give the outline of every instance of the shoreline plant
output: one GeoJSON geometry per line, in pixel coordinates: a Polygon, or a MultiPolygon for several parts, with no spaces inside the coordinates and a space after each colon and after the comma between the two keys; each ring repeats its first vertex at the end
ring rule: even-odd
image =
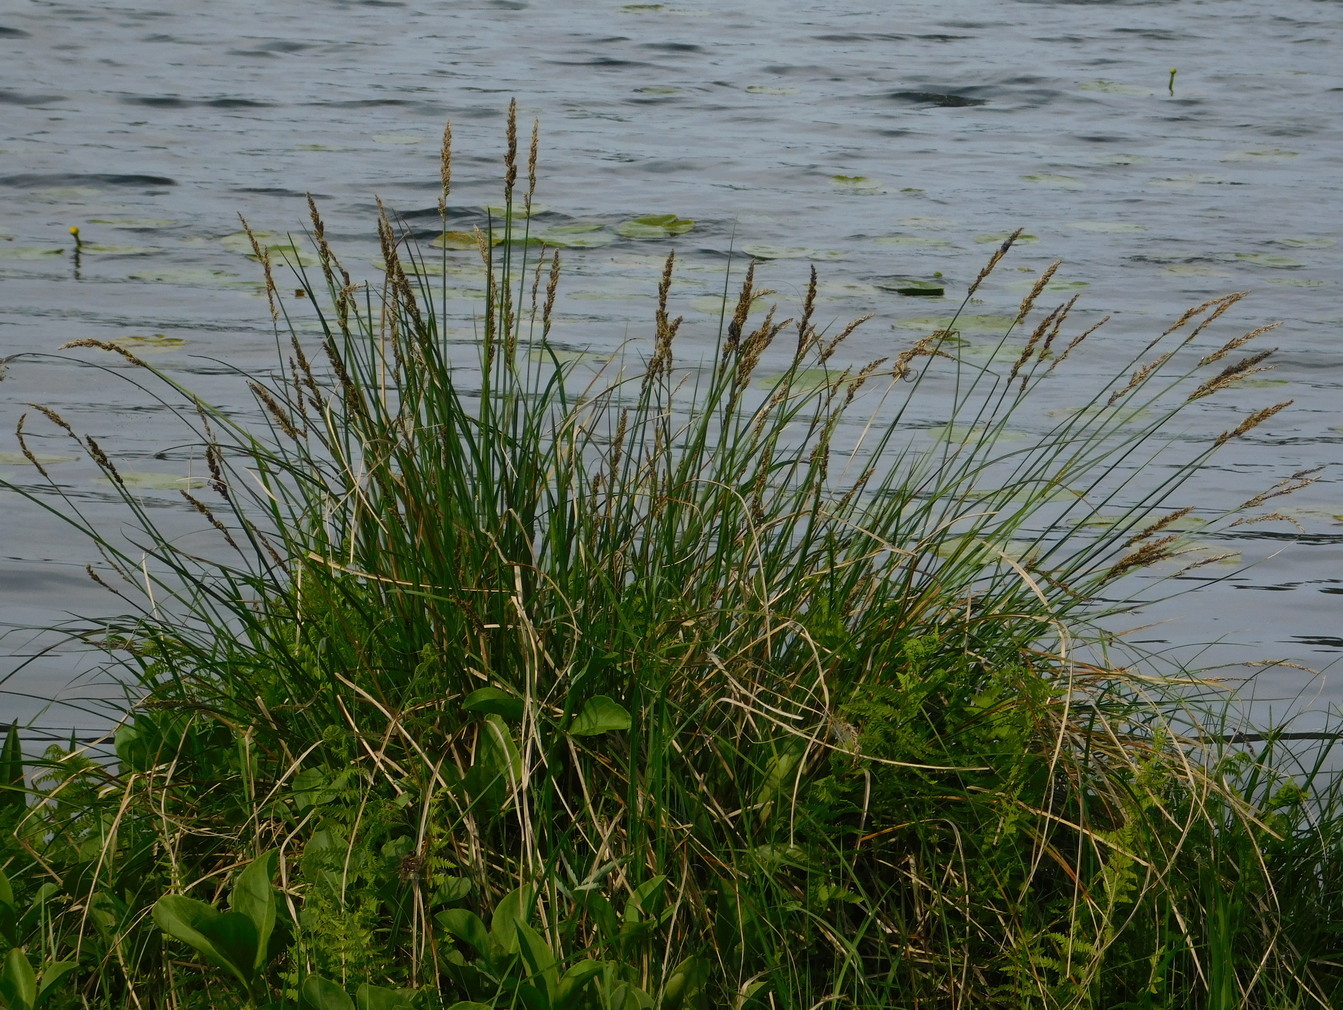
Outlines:
{"type": "MultiPolygon", "coordinates": [[[[12,732],[0,795],[0,1006],[589,1008],[1137,1008],[1328,1007],[1343,999],[1339,792],[1320,764],[1300,776],[1280,738],[1238,745],[1188,678],[1136,672],[1096,623],[1136,573],[1158,564],[1199,567],[1179,491],[1209,457],[1288,405],[1251,409],[1205,446],[1172,437],[1171,420],[1268,366],[1252,343],[1271,326],[1213,343],[1210,329],[1242,296],[1213,298],[1185,314],[1075,409],[1042,414],[1093,330],[1066,332],[1075,297],[1041,314],[1056,263],[1041,274],[984,364],[970,363],[955,321],[1013,244],[1002,243],[945,326],[883,359],[843,369],[835,357],[863,318],[832,333],[819,326],[815,270],[795,318],[780,318],[748,263],[708,359],[681,360],[670,254],[659,283],[651,342],[596,370],[563,358],[551,342],[561,256],[529,240],[538,146],[535,127],[524,165],[509,110],[503,215],[477,238],[483,289],[471,362],[454,360],[446,281],[380,205],[382,275],[374,285],[351,279],[310,200],[316,272],[293,266],[320,329],[312,342],[280,296],[268,250],[255,242],[278,339],[278,370],[247,378],[258,412],[247,418],[212,405],[126,348],[87,339],[70,345],[113,356],[106,367],[173,409],[199,448],[208,481],[180,492],[205,534],[188,540],[163,529],[97,442],[42,405],[18,424],[17,441],[46,487],[4,486],[73,527],[101,556],[88,572],[127,608],[72,632],[121,672],[129,691],[110,762],[59,747],[25,770],[12,732]],[[39,436],[77,441],[127,507],[132,533],[123,539],[91,523],[29,445],[39,436]],[[946,404],[939,434],[913,422],[926,400],[946,404]],[[1027,415],[1046,430],[1010,439],[1027,415]]],[[[1279,517],[1270,503],[1312,479],[1300,472],[1203,524],[1207,531],[1279,517]]],[[[440,215],[447,231],[451,130],[444,134],[440,215]]]]}

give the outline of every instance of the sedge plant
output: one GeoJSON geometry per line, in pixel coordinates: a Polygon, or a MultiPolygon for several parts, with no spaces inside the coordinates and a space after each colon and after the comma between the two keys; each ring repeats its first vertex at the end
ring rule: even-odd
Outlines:
{"type": "MultiPolygon", "coordinates": [[[[503,215],[477,242],[483,292],[468,336],[450,328],[445,247],[437,271],[385,209],[377,219],[384,269],[375,284],[352,279],[310,204],[315,273],[294,266],[320,334],[310,341],[280,296],[268,250],[256,245],[280,344],[276,372],[247,379],[257,410],[243,417],[201,400],[175,377],[112,343],[74,342],[175,412],[200,448],[206,482],[180,492],[207,538],[187,543],[162,529],[97,441],[41,405],[19,425],[18,442],[46,487],[7,486],[82,534],[100,555],[88,573],[121,599],[122,613],[74,629],[128,684],[111,763],[53,751],[3,851],[25,896],[45,887],[51,956],[79,963],[78,996],[92,1005],[215,1006],[241,977],[250,1003],[348,1002],[353,990],[426,1005],[626,1008],[735,1007],[1258,1007],[1325,1006],[1341,980],[1319,931],[1296,938],[1274,874],[1292,872],[1300,907],[1338,901],[1310,872],[1328,849],[1311,843],[1312,806],[1284,800],[1288,777],[1244,750],[1239,778],[1211,758],[1183,677],[1132,673],[1097,623],[1136,572],[1209,563],[1191,548],[1181,491],[1205,462],[1287,405],[1253,408],[1203,444],[1172,437],[1172,421],[1266,366],[1261,327],[1225,340],[1209,335],[1242,295],[1207,300],[1148,343],[1073,409],[1045,412],[1096,328],[1069,330],[1074,300],[1042,310],[1057,263],[1042,273],[987,356],[973,357],[956,319],[878,361],[841,366],[858,321],[822,328],[815,270],[795,316],[755,309],[767,295],[746,263],[708,354],[683,354],[671,254],[659,279],[649,338],[597,370],[559,354],[551,340],[562,260],[528,235],[537,176],[537,131],[524,158],[509,111],[503,215]],[[274,867],[276,941],[229,976],[164,908],[225,924],[224,899],[256,865],[274,867]],[[84,448],[129,509],[129,539],[93,524],[29,445],[37,423],[84,448]]],[[[1311,479],[1299,474],[1207,520],[1211,531],[1272,514],[1270,501],[1311,479]]],[[[1008,238],[970,286],[962,310],[1012,248],[1008,238]]],[[[444,133],[441,212],[447,229],[451,131],[444,133]]]]}

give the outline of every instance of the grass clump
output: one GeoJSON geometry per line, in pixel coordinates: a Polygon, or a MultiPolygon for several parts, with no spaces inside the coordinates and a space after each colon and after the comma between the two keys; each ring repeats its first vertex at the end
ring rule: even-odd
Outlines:
{"type": "MultiPolygon", "coordinates": [[[[131,685],[111,763],[57,748],[28,787],[7,779],[0,935],[13,963],[46,965],[51,1001],[109,1006],[275,1005],[646,1009],[650,1007],[1323,1007],[1339,995],[1337,851],[1339,801],[1324,778],[1281,771],[1282,745],[1233,746],[1182,683],[1137,674],[1104,658],[1116,647],[1094,624],[1139,568],[1207,564],[1180,533],[1179,490],[1209,456],[1286,405],[1251,410],[1204,444],[1172,438],[1170,420],[1262,367],[1257,351],[1227,364],[1261,329],[1208,349],[1201,335],[1241,297],[1216,298],[1190,311],[1072,410],[1045,415],[1090,330],[1068,336],[1069,300],[1022,334],[1056,267],[1042,273],[986,367],[968,364],[955,322],[865,365],[840,369],[836,356],[863,319],[833,332],[819,326],[815,271],[795,318],[750,313],[763,294],[750,264],[709,359],[681,361],[670,255],[658,285],[650,343],[598,373],[562,357],[550,342],[561,259],[526,240],[537,173],[534,131],[522,188],[516,121],[510,114],[500,233],[478,236],[483,288],[469,363],[419,251],[384,210],[378,223],[384,271],[377,285],[354,282],[310,214],[320,274],[298,273],[321,336],[305,343],[278,295],[269,253],[257,244],[282,352],[276,372],[249,380],[258,410],[249,420],[207,403],[124,347],[80,340],[177,410],[199,446],[209,486],[181,492],[210,539],[186,541],[161,529],[95,440],[38,406],[54,437],[78,440],[130,510],[129,542],[93,525],[17,434],[47,488],[8,486],[87,536],[102,558],[89,574],[121,597],[127,610],[77,629],[131,685]],[[927,431],[925,403],[941,404],[942,436],[927,431]]],[[[1241,523],[1310,476],[1297,474],[1207,526],[1241,523]]],[[[441,168],[444,227],[451,180],[450,132],[441,168]]],[[[971,285],[973,296],[1012,246],[1007,239],[971,285]]],[[[36,990],[19,985],[4,1000],[33,1006],[36,990]]]]}

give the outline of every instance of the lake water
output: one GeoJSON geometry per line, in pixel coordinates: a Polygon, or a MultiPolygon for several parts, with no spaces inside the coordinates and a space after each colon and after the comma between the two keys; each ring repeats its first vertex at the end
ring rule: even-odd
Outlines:
{"type": "MultiPolygon", "coordinates": [[[[306,191],[321,201],[334,243],[357,273],[373,270],[373,194],[420,225],[437,200],[440,130],[454,123],[454,222],[468,228],[498,196],[503,116],[511,95],[542,130],[539,226],[593,247],[569,249],[558,338],[575,347],[608,347],[649,333],[658,268],[669,247],[679,251],[683,356],[707,351],[716,333],[715,301],[731,249],[768,257],[761,277],[791,304],[816,262],[829,315],[876,314],[844,351],[855,362],[899,349],[918,333],[913,319],[950,311],[954,301],[904,298],[887,290],[891,277],[945,275],[949,295],[961,293],[1004,234],[1022,226],[1029,235],[984,289],[985,313],[1012,312],[1033,272],[1060,256],[1065,290],[1085,288],[1078,320],[1114,315],[1104,334],[1118,363],[1194,303],[1237,289],[1254,293],[1229,313],[1214,340],[1278,319],[1275,383],[1208,405],[1202,421],[1215,434],[1240,412],[1292,396],[1297,403],[1220,456],[1201,486],[1220,505],[1242,500],[1296,470],[1324,465],[1320,481],[1285,505],[1299,523],[1244,528],[1226,543],[1249,565],[1200,570],[1200,590],[1148,609],[1141,640],[1206,665],[1285,659],[1254,687],[1263,713],[1343,702],[1343,501],[1339,501],[1340,273],[1343,18],[1336,0],[1206,0],[1202,2],[806,2],[548,3],[508,0],[425,5],[325,0],[285,6],[251,0],[73,3],[13,0],[0,15],[0,356],[48,351],[73,338],[127,339],[209,397],[242,406],[248,398],[229,370],[268,368],[275,346],[255,267],[239,238],[239,212],[262,232],[301,231],[306,191]],[[621,237],[619,223],[657,212],[695,221],[693,231],[662,240],[621,237]],[[69,227],[87,243],[76,269],[69,227]]],[[[183,464],[171,418],[112,374],[69,360],[19,357],[0,386],[0,470],[26,481],[10,431],[28,402],[42,402],[105,439],[125,469],[170,475],[183,464]]],[[[6,500],[0,546],[0,622],[23,629],[114,604],[83,573],[94,552],[37,509],[6,500]]],[[[106,689],[70,679],[78,662],[58,654],[27,664],[2,686],[0,717],[30,719],[52,698],[76,702],[106,689]]],[[[88,465],[70,461],[61,474],[81,508],[116,521],[88,465]]],[[[38,721],[58,732],[101,724],[95,709],[52,707],[38,721]]],[[[2,677],[47,641],[13,633],[3,640],[2,677]]],[[[151,506],[173,507],[171,493],[145,490],[151,506]]]]}

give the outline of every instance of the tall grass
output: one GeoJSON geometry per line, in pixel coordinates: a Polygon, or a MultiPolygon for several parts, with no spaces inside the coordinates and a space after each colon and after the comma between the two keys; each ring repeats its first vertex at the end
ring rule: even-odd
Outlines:
{"type": "MultiPolygon", "coordinates": [[[[102,557],[88,572],[122,599],[122,615],[89,622],[78,637],[103,649],[131,690],[112,765],[53,751],[33,788],[41,802],[10,809],[11,946],[81,966],[59,998],[102,1005],[183,1006],[304,1002],[393,1006],[405,989],[422,1005],[561,1007],[1253,1007],[1325,1006],[1340,993],[1336,935],[1318,924],[1337,907],[1337,794],[1314,795],[1269,758],[1219,740],[1184,678],[1134,674],[1096,623],[1141,570],[1209,563],[1191,549],[1181,491],[1207,459],[1287,405],[1252,408],[1206,445],[1172,437],[1171,420],[1264,367],[1265,352],[1242,348],[1269,328],[1211,342],[1212,327],[1242,296],[1215,298],[1189,311],[1072,410],[1057,410],[1092,331],[1069,331],[1073,299],[1042,313],[1056,264],[1041,274],[985,365],[970,364],[956,321],[866,366],[836,366],[860,319],[834,332],[821,328],[815,271],[794,317],[763,311],[754,263],[742,267],[710,355],[683,355],[668,255],[648,340],[599,370],[566,361],[550,342],[561,257],[528,240],[538,143],[524,160],[510,113],[503,218],[477,245],[483,273],[473,361],[455,361],[447,291],[387,211],[378,220],[384,271],[374,285],[352,280],[310,207],[319,272],[297,271],[321,338],[305,342],[258,243],[281,354],[276,372],[249,380],[258,411],[246,419],[198,399],[173,376],[115,345],[77,340],[176,411],[200,447],[208,486],[182,491],[212,545],[163,532],[98,443],[43,406],[34,420],[81,444],[128,506],[130,538],[93,525],[17,433],[46,488],[7,487],[72,526],[102,557]],[[215,915],[165,894],[221,906],[232,883],[232,915],[265,919],[242,954],[201,946],[215,915]]],[[[1271,500],[1311,479],[1298,474],[1209,520],[1208,530],[1271,516],[1271,500]]],[[[1012,247],[1007,239],[970,287],[962,311],[1012,247]]],[[[442,162],[444,227],[452,172],[448,132],[442,162]]]]}

